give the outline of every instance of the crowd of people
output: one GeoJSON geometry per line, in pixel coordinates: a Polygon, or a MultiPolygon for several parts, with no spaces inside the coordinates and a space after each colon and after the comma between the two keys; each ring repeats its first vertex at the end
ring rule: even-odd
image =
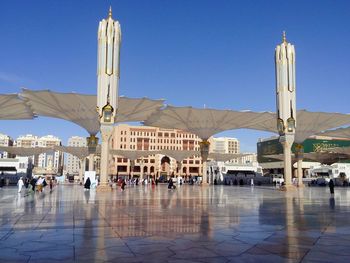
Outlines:
{"type": "Polygon", "coordinates": [[[31,178],[25,177],[26,178],[20,177],[17,183],[18,189],[18,193],[21,193],[24,186],[26,188],[28,192],[43,192],[46,186],[49,185],[50,192],[52,191],[54,186],[54,182],[53,178],[49,178],[48,180],[49,182],[48,184],[45,178],[46,177],[40,176],[36,178],[34,177],[31,178]]]}

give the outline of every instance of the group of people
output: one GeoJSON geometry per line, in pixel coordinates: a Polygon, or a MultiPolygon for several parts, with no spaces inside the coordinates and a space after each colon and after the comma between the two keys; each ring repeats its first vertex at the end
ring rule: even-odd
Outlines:
{"type": "MultiPolygon", "coordinates": [[[[31,189],[34,193],[37,189],[38,192],[42,192],[44,188],[48,185],[45,178],[41,176],[40,176],[37,178],[32,177],[31,179],[27,178],[27,176],[24,180],[23,177],[20,177],[17,183],[18,189],[18,193],[21,193],[22,191],[23,186],[28,189],[30,185],[32,189],[31,189]]],[[[51,179],[50,177],[49,182],[50,191],[52,191],[54,183],[52,177],[51,179]]]]}

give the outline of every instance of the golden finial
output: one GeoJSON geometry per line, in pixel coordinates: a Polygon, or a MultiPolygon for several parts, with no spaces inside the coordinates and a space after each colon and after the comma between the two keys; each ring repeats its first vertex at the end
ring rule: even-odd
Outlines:
{"type": "Polygon", "coordinates": [[[283,35],[282,39],[283,43],[287,43],[286,37],[286,33],[287,32],[283,31],[283,35]]]}
{"type": "Polygon", "coordinates": [[[112,8],[110,5],[108,16],[108,18],[112,18],[112,8]]]}

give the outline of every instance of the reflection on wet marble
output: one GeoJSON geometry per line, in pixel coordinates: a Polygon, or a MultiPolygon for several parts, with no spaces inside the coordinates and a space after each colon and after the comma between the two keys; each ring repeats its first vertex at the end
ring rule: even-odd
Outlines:
{"type": "Polygon", "coordinates": [[[350,188],[336,188],[336,195],[332,199],[327,188],[308,188],[286,193],[267,187],[210,186],[206,187],[184,185],[174,190],[168,190],[164,184],[154,187],[131,187],[122,192],[118,190],[108,193],[97,193],[92,190],[87,192],[79,185],[59,185],[51,192],[17,194],[16,187],[0,189],[0,262],[175,262],[181,263],[190,262],[349,262],[350,254],[350,188]]]}

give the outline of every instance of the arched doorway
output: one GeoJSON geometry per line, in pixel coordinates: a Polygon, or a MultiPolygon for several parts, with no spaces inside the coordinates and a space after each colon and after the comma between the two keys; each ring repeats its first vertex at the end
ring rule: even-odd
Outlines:
{"type": "Polygon", "coordinates": [[[170,175],[170,158],[168,156],[164,156],[161,160],[161,175],[167,176],[170,175]]]}

